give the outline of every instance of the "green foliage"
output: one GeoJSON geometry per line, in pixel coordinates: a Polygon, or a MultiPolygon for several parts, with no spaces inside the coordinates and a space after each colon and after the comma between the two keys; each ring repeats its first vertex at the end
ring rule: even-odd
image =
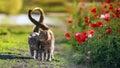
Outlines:
{"type": "Polygon", "coordinates": [[[22,6],[22,0],[9,0],[9,3],[8,0],[1,0],[0,3],[1,8],[0,6],[0,12],[2,12],[8,14],[15,14],[19,12],[21,10],[22,6]]]}
{"type": "Polygon", "coordinates": [[[65,12],[66,10],[65,5],[66,7],[66,0],[24,0],[23,5],[25,5],[23,6],[27,8],[23,8],[22,9],[21,13],[22,12],[27,12],[29,8],[30,9],[35,8],[35,7],[39,7],[44,8],[42,9],[46,12],[65,12]]]}
{"type": "MultiPolygon", "coordinates": [[[[110,14],[110,20],[108,21],[105,20],[100,18],[101,14],[106,14],[106,11],[105,13],[101,13],[100,11],[102,7],[99,3],[95,4],[96,3],[92,3],[92,5],[90,5],[84,6],[80,4],[82,3],[77,3],[75,2],[71,8],[70,14],[71,20],[72,18],[72,23],[69,23],[68,30],[69,35],[70,33],[71,39],[69,39],[69,43],[72,44],[74,50],[77,54],[76,58],[74,58],[74,62],[78,63],[81,62],[88,64],[89,67],[92,68],[119,68],[120,66],[119,60],[120,60],[120,43],[119,44],[120,38],[120,32],[117,30],[120,30],[120,24],[119,26],[120,17],[114,17],[111,15],[115,13],[110,10],[112,9],[109,9],[107,13],[110,14]],[[95,35],[94,33],[91,38],[88,38],[84,40],[86,41],[78,42],[76,36],[78,32],[82,34],[82,32],[86,32],[88,36],[90,34],[89,31],[89,30],[93,30],[95,31],[95,35]],[[100,21],[105,25],[101,27],[95,27],[90,25],[97,23],[96,22],[100,21]],[[87,24],[84,18],[85,16],[89,18],[87,19],[90,20],[89,25],[87,24]],[[109,32],[111,33],[107,33],[107,29],[109,27],[113,30],[109,32]],[[94,12],[91,11],[91,8],[95,8],[98,9],[94,12]],[[96,19],[94,16],[95,13],[99,15],[98,19],[97,17],[96,19]],[[82,10],[78,9],[81,7],[82,7],[82,10]]],[[[115,12],[119,7],[117,6],[113,6],[115,12]]],[[[106,3],[107,7],[109,7],[110,4],[106,3]]],[[[115,4],[110,3],[113,5],[115,4]]],[[[116,15],[120,16],[119,14],[116,15]]]]}
{"type": "Polygon", "coordinates": [[[92,68],[96,68],[96,67],[100,68],[98,67],[103,68],[118,68],[119,66],[120,65],[118,60],[120,60],[120,59],[119,55],[120,57],[119,51],[120,53],[119,47],[120,49],[119,36],[120,38],[119,34],[112,34],[114,35],[105,36],[101,39],[98,39],[94,38],[93,40],[89,40],[88,44],[86,46],[85,44],[86,50],[86,54],[88,50],[91,50],[92,51],[91,56],[91,58],[90,63],[92,68]]]}

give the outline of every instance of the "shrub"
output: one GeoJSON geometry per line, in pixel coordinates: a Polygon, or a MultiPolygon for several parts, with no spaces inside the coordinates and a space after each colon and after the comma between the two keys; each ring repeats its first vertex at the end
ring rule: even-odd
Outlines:
{"type": "MultiPolygon", "coordinates": [[[[97,3],[93,2],[92,4],[85,4],[84,2],[80,3],[75,2],[72,6],[72,7],[67,8],[67,10],[70,14],[70,15],[67,21],[68,25],[68,32],[65,33],[66,39],[70,41],[68,42],[73,45],[74,50],[80,54],[81,55],[82,53],[82,57],[79,58],[83,58],[87,59],[84,61],[89,64],[91,68],[119,68],[120,62],[119,64],[120,56],[120,45],[119,41],[120,33],[120,13],[120,2],[116,1],[112,3],[107,1],[110,1],[108,0],[102,3],[97,3]]],[[[77,62],[81,61],[83,60],[79,60],[77,62]]]]}

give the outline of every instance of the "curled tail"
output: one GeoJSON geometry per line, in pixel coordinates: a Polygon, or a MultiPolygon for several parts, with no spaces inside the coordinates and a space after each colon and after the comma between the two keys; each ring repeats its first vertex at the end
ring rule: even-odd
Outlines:
{"type": "Polygon", "coordinates": [[[39,11],[41,15],[39,21],[36,21],[36,20],[32,18],[31,13],[32,15],[32,10],[29,10],[28,12],[28,16],[32,23],[39,27],[40,28],[44,30],[48,30],[49,29],[47,25],[43,24],[44,16],[43,10],[39,8],[35,8],[34,10],[33,8],[33,11],[38,10],[39,11]]]}
{"type": "Polygon", "coordinates": [[[34,11],[39,11],[40,13],[39,23],[43,23],[44,17],[44,13],[42,8],[37,7],[32,10],[34,11]]]}

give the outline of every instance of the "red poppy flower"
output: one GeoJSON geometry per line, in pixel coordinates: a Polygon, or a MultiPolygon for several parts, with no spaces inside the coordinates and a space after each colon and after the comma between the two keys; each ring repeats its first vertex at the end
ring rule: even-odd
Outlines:
{"type": "Polygon", "coordinates": [[[71,39],[71,37],[69,33],[65,33],[65,36],[67,40],[71,39]]]}
{"type": "Polygon", "coordinates": [[[70,6],[69,8],[68,6],[66,9],[67,12],[70,12],[71,10],[70,6]]]}
{"type": "Polygon", "coordinates": [[[100,21],[95,24],[98,26],[104,26],[102,22],[101,23],[100,21]]]}
{"type": "Polygon", "coordinates": [[[91,10],[90,11],[94,13],[96,13],[96,8],[91,8],[91,10]]]}
{"type": "Polygon", "coordinates": [[[110,5],[109,9],[112,10],[114,9],[112,5],[110,5]]]}
{"type": "Polygon", "coordinates": [[[76,38],[76,40],[79,44],[80,43],[85,41],[87,37],[85,36],[80,37],[76,38]]]}
{"type": "Polygon", "coordinates": [[[106,9],[105,13],[109,13],[111,11],[107,10],[106,9]]]}
{"type": "Polygon", "coordinates": [[[82,42],[85,42],[86,38],[86,36],[83,36],[81,39],[82,42]]]}
{"type": "Polygon", "coordinates": [[[106,3],[110,3],[111,1],[110,0],[106,0],[106,3]]]}
{"type": "Polygon", "coordinates": [[[120,33],[120,30],[118,30],[118,33],[120,33]]]}
{"type": "Polygon", "coordinates": [[[111,28],[107,28],[106,31],[107,34],[109,34],[113,31],[112,30],[111,28]]]}
{"type": "Polygon", "coordinates": [[[85,19],[85,23],[88,25],[90,21],[89,22],[89,18],[85,16],[84,19],[85,19]]]}
{"type": "Polygon", "coordinates": [[[120,8],[118,8],[118,12],[120,12],[120,8]]]}
{"type": "Polygon", "coordinates": [[[81,38],[77,38],[76,40],[79,44],[80,43],[82,42],[81,38]]]}
{"type": "Polygon", "coordinates": [[[110,18],[105,17],[104,20],[106,21],[110,21],[110,18]]]}
{"type": "Polygon", "coordinates": [[[94,16],[92,17],[97,18],[100,16],[98,14],[94,13],[94,16]]]}
{"type": "Polygon", "coordinates": [[[89,19],[86,15],[84,18],[85,19],[89,19]]]}
{"type": "Polygon", "coordinates": [[[85,41],[87,37],[86,33],[87,34],[86,32],[79,33],[79,32],[75,34],[75,38],[78,43],[80,43],[85,41]]]}
{"type": "Polygon", "coordinates": [[[90,30],[89,33],[90,34],[94,34],[96,32],[94,30],[90,30]]]}
{"type": "Polygon", "coordinates": [[[70,25],[72,23],[72,19],[68,19],[67,21],[70,25]]]}
{"type": "Polygon", "coordinates": [[[75,38],[80,38],[81,34],[81,32],[80,34],[79,32],[75,34],[75,38]]]}
{"type": "Polygon", "coordinates": [[[93,28],[97,28],[99,26],[96,24],[91,24],[92,29],[93,28]]]}
{"type": "Polygon", "coordinates": [[[100,10],[101,13],[105,13],[105,10],[103,9],[100,10]]]}
{"type": "Polygon", "coordinates": [[[118,10],[116,10],[115,15],[115,17],[119,18],[120,16],[120,11],[118,10]]]}
{"type": "Polygon", "coordinates": [[[109,9],[113,10],[113,6],[110,6],[109,9]]]}
{"type": "Polygon", "coordinates": [[[117,0],[114,4],[116,5],[114,6],[119,6],[120,4],[117,0]]]}
{"type": "Polygon", "coordinates": [[[106,21],[110,21],[110,14],[108,13],[107,12],[104,16],[104,20],[106,21]]]}
{"type": "Polygon", "coordinates": [[[88,37],[86,32],[83,32],[81,33],[83,41],[85,41],[86,37],[87,39],[88,37]]]}
{"type": "Polygon", "coordinates": [[[104,8],[107,8],[107,5],[104,5],[104,8]]]}
{"type": "Polygon", "coordinates": [[[88,34],[86,32],[82,32],[81,35],[84,36],[88,34]]]}
{"type": "Polygon", "coordinates": [[[80,7],[79,10],[82,10],[84,8],[80,7]]]}
{"type": "Polygon", "coordinates": [[[87,38],[89,37],[87,35],[83,35],[82,38],[83,43],[86,39],[87,38]]]}
{"type": "Polygon", "coordinates": [[[81,32],[80,34],[79,32],[75,34],[75,38],[78,43],[81,43],[82,42],[81,37],[81,32]]]}

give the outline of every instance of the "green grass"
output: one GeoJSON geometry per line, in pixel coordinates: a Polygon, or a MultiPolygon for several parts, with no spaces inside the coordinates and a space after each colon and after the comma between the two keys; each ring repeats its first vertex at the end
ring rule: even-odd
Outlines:
{"type": "Polygon", "coordinates": [[[20,54],[20,49],[21,51],[24,50],[22,51],[28,50],[28,47],[27,38],[32,28],[28,26],[24,27],[26,26],[22,27],[24,26],[10,26],[12,27],[8,26],[1,26],[1,30],[2,30],[4,31],[0,32],[1,36],[0,34],[0,41],[1,39],[0,44],[0,48],[1,46],[0,50],[0,54],[2,51],[2,53],[6,52],[11,53],[16,53],[20,54]]]}
{"type": "Polygon", "coordinates": [[[4,67],[11,68],[20,68],[18,67],[23,68],[54,68],[52,67],[59,68],[66,68],[67,64],[66,63],[65,56],[62,55],[63,51],[65,45],[62,43],[64,38],[63,34],[65,33],[59,28],[55,27],[50,27],[52,30],[54,34],[56,39],[55,52],[55,57],[52,62],[42,62],[35,60],[31,59],[30,56],[28,42],[28,37],[31,32],[32,32],[33,26],[26,26],[28,25],[24,26],[12,25],[7,26],[9,25],[4,26],[6,25],[1,25],[0,28],[0,68],[6,68],[4,67]]]}
{"type": "Polygon", "coordinates": [[[54,68],[52,67],[61,68],[65,68],[65,64],[60,62],[52,61],[54,62],[40,62],[32,59],[24,60],[19,59],[16,59],[12,60],[6,60],[8,61],[4,60],[0,60],[0,68],[6,68],[4,67],[11,68],[20,68],[18,67],[23,68],[54,68]],[[3,67],[3,65],[4,65],[4,66],[3,67]]]}

